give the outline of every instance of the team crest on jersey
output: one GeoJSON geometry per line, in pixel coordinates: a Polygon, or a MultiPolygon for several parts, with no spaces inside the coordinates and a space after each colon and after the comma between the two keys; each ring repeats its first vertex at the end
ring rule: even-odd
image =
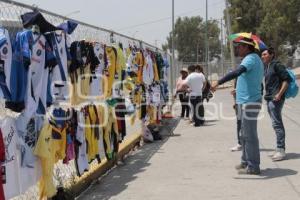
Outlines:
{"type": "Polygon", "coordinates": [[[98,57],[99,57],[99,60],[102,60],[103,56],[103,54],[101,52],[98,57]]]}
{"type": "Polygon", "coordinates": [[[9,48],[5,47],[2,49],[2,52],[5,56],[8,52],[8,49],[9,48]]]}
{"type": "Polygon", "coordinates": [[[36,53],[38,55],[36,56],[41,56],[42,52],[39,48],[36,53]]]}

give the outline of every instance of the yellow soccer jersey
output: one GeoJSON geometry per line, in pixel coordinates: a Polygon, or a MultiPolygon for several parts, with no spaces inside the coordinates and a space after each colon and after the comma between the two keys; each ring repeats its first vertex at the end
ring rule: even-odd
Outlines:
{"type": "Polygon", "coordinates": [[[115,76],[117,72],[117,50],[113,47],[106,47],[105,51],[106,51],[107,58],[108,62],[108,72],[107,83],[107,87],[104,92],[106,98],[112,96],[112,89],[115,78],[115,76]]]}
{"type": "Polygon", "coordinates": [[[88,105],[87,108],[87,112],[85,123],[86,121],[86,125],[85,129],[86,133],[86,137],[88,144],[88,158],[89,162],[90,162],[97,157],[95,156],[99,154],[99,136],[97,132],[97,127],[99,123],[97,109],[92,105],[88,105]]]}
{"type": "Polygon", "coordinates": [[[59,160],[65,158],[66,146],[66,127],[62,129],[55,128],[48,123],[46,123],[41,130],[39,138],[35,148],[34,153],[41,161],[42,172],[42,176],[39,184],[40,192],[40,199],[45,197],[49,198],[53,197],[56,193],[56,188],[53,182],[53,171],[55,163],[59,160]]]}
{"type": "Polygon", "coordinates": [[[113,154],[117,149],[118,147],[115,145],[119,142],[117,141],[119,137],[118,126],[116,118],[113,112],[114,112],[114,109],[110,107],[109,106],[108,111],[107,126],[104,127],[104,140],[106,148],[106,154],[109,160],[110,159],[111,159],[113,155],[113,154]]]}
{"type": "Polygon", "coordinates": [[[142,52],[138,51],[136,54],[136,55],[135,59],[138,66],[137,80],[137,84],[142,84],[143,80],[143,68],[145,64],[145,60],[143,56],[142,52]]]}

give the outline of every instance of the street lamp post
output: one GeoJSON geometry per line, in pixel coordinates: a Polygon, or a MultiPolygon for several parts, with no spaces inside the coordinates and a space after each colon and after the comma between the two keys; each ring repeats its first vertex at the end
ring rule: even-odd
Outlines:
{"type": "Polygon", "coordinates": [[[171,61],[172,61],[170,77],[170,83],[171,81],[170,88],[171,94],[169,99],[170,101],[171,102],[172,102],[173,90],[174,87],[173,87],[175,84],[174,80],[175,63],[175,56],[174,47],[175,49],[174,40],[174,36],[175,36],[174,32],[175,28],[174,17],[174,0],[172,0],[172,38],[171,36],[172,42],[171,41],[172,49],[171,47],[172,51],[172,57],[171,61]],[[172,70],[173,68],[174,70],[172,70]]]}
{"type": "Polygon", "coordinates": [[[223,46],[223,24],[222,20],[223,21],[221,17],[220,21],[220,25],[221,39],[221,62],[222,74],[222,78],[224,75],[224,61],[223,46]]]}
{"type": "Polygon", "coordinates": [[[208,1],[206,0],[206,16],[205,31],[205,48],[206,46],[205,51],[205,55],[206,69],[206,73],[208,73],[208,1]]]}
{"type": "Polygon", "coordinates": [[[196,53],[196,61],[198,65],[198,55],[199,47],[198,49],[199,45],[199,42],[197,42],[196,53]]]}
{"type": "MultiPolygon", "coordinates": [[[[228,0],[226,0],[226,11],[227,31],[229,37],[231,34],[231,21],[229,13],[229,4],[228,0]]],[[[230,52],[232,65],[235,69],[235,59],[233,45],[232,41],[228,41],[230,42],[230,52]]]]}

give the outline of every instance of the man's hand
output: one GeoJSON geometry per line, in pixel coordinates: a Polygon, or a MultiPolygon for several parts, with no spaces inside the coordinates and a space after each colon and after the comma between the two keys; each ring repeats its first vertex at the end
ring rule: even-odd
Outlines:
{"type": "Polygon", "coordinates": [[[231,95],[235,96],[236,94],[236,90],[235,89],[230,92],[231,94],[231,95]]]}
{"type": "Polygon", "coordinates": [[[273,99],[273,101],[280,101],[281,99],[281,93],[280,95],[279,93],[275,95],[273,99]]]}
{"type": "Polygon", "coordinates": [[[215,92],[217,87],[218,87],[218,82],[213,82],[215,83],[212,83],[211,87],[211,91],[214,92],[215,92]]]}

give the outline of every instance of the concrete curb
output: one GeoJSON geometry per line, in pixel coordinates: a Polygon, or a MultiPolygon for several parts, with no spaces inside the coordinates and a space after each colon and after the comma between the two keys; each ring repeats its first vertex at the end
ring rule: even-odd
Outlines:
{"type": "Polygon", "coordinates": [[[112,168],[114,167],[118,159],[121,158],[130,152],[134,147],[139,145],[141,138],[141,134],[136,133],[138,134],[134,134],[129,138],[122,143],[120,144],[119,151],[117,157],[117,159],[108,161],[109,160],[104,159],[93,171],[89,172],[80,179],[79,180],[76,184],[72,185],[71,188],[68,188],[67,191],[70,195],[71,193],[73,197],[77,197],[78,196],[83,192],[96,180],[103,175],[112,168]]]}

